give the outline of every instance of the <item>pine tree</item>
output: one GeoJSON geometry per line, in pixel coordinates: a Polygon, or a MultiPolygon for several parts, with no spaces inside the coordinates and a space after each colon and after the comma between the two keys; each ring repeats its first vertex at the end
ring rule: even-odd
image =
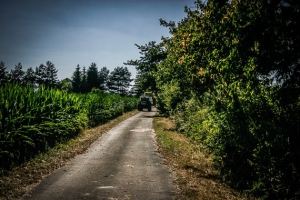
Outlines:
{"type": "Polygon", "coordinates": [[[111,93],[120,94],[121,96],[125,96],[127,94],[130,83],[132,80],[131,78],[130,80],[131,74],[127,68],[128,67],[117,67],[110,73],[108,83],[107,85],[109,90],[111,93]]]}
{"type": "Polygon", "coordinates": [[[40,64],[39,67],[36,67],[35,74],[37,86],[39,87],[44,84],[45,84],[45,76],[46,66],[44,64],[40,64]]]}
{"type": "Polygon", "coordinates": [[[38,67],[36,67],[35,75],[36,79],[36,82],[38,86],[44,85],[49,88],[54,88],[58,86],[58,81],[57,74],[58,70],[55,68],[54,64],[47,60],[46,65],[42,64],[38,67]]]}
{"type": "Polygon", "coordinates": [[[22,84],[23,80],[23,77],[25,73],[22,69],[22,67],[21,63],[17,63],[19,64],[15,65],[15,68],[11,70],[10,74],[9,75],[9,80],[10,82],[14,82],[20,84],[22,84]]]}
{"type": "Polygon", "coordinates": [[[87,89],[89,93],[92,89],[93,88],[99,88],[98,73],[98,71],[96,63],[91,63],[91,64],[88,69],[87,72],[87,89]]]}
{"type": "Polygon", "coordinates": [[[81,87],[82,75],[82,71],[81,73],[80,68],[79,64],[78,64],[74,72],[73,71],[72,81],[71,79],[72,84],[73,92],[78,93],[82,92],[81,91],[81,87]]]}
{"type": "Polygon", "coordinates": [[[106,91],[107,89],[107,83],[109,75],[109,70],[105,67],[101,68],[99,71],[98,78],[99,82],[99,86],[100,90],[106,91]]]}
{"type": "Polygon", "coordinates": [[[34,70],[33,70],[31,66],[30,68],[28,68],[24,75],[24,76],[23,80],[24,84],[28,84],[32,86],[34,86],[36,81],[36,78],[34,70]]]}
{"type": "Polygon", "coordinates": [[[9,78],[7,76],[8,72],[6,70],[5,64],[2,60],[0,63],[0,84],[5,84],[3,83],[7,82],[7,78],[9,78]]]}
{"type": "Polygon", "coordinates": [[[45,79],[45,83],[46,87],[52,88],[57,87],[58,83],[57,72],[59,71],[55,68],[54,64],[49,61],[47,61],[46,64],[45,79]]]}
{"type": "Polygon", "coordinates": [[[86,93],[88,92],[87,87],[87,74],[85,66],[84,65],[82,72],[81,83],[80,88],[80,92],[82,93],[86,93]]]}

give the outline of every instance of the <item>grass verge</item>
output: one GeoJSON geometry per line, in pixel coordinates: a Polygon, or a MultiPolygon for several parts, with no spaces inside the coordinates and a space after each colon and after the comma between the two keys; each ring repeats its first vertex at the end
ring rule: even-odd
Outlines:
{"type": "Polygon", "coordinates": [[[171,120],[160,115],[157,115],[154,119],[153,124],[155,131],[160,152],[165,157],[167,164],[175,174],[176,178],[175,183],[180,192],[176,198],[182,200],[194,200],[215,199],[213,200],[228,199],[234,200],[241,199],[255,199],[238,193],[221,182],[219,178],[218,173],[213,167],[212,162],[212,157],[204,154],[201,150],[201,146],[182,135],[174,131],[174,125],[171,120]]]}
{"type": "Polygon", "coordinates": [[[103,134],[107,132],[112,128],[121,122],[130,117],[134,115],[139,112],[137,110],[130,112],[126,113],[119,117],[103,125],[87,130],[83,131],[79,136],[62,144],[57,145],[57,146],[45,153],[39,155],[33,159],[27,162],[11,171],[0,171],[0,199],[7,200],[20,199],[46,176],[55,170],[65,165],[67,161],[79,154],[83,153],[89,146],[103,134]]]}

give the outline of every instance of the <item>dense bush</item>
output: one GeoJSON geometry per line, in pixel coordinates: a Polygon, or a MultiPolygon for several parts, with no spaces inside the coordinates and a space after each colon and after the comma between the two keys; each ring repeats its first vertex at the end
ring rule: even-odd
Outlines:
{"type": "Polygon", "coordinates": [[[282,106],[282,87],[264,87],[259,93],[248,96],[243,96],[241,91],[236,92],[240,94],[234,98],[224,97],[220,99],[210,93],[206,93],[200,100],[196,97],[179,105],[173,113],[177,129],[194,140],[202,144],[207,153],[213,154],[216,168],[219,169],[222,179],[234,188],[268,199],[292,199],[297,198],[300,194],[300,185],[299,181],[300,175],[300,168],[298,160],[300,153],[300,148],[298,143],[300,130],[300,101],[282,106]]]}
{"type": "MultiPolygon", "coordinates": [[[[164,38],[159,46],[167,56],[153,66],[149,73],[154,77],[160,104],[172,114],[180,131],[202,144],[208,151],[214,155],[215,166],[219,169],[220,177],[231,186],[241,191],[245,191],[266,199],[300,199],[300,164],[298,160],[300,155],[300,146],[298,142],[300,138],[300,31],[300,1],[268,0],[238,1],[240,0],[224,1],[209,0],[207,1],[197,1],[192,9],[186,8],[187,16],[178,23],[161,20],[161,24],[169,28],[171,37],[164,38]]],[[[161,52],[146,50],[152,54],[148,58],[158,57],[161,52]]],[[[141,58],[141,64],[143,60],[152,60],[145,58],[141,58]]],[[[144,75],[141,80],[149,78],[144,75]]],[[[141,65],[137,69],[143,70],[141,65]]]]}

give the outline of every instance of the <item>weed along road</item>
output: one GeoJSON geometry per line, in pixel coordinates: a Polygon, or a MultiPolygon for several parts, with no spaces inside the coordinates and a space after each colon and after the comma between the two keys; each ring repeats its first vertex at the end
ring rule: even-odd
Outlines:
{"type": "Polygon", "coordinates": [[[143,111],[124,121],[97,140],[85,153],[78,156],[71,160],[66,166],[59,169],[46,178],[27,195],[24,199],[44,200],[75,199],[140,199],[144,200],[169,199],[173,199],[176,193],[170,171],[163,163],[163,159],[157,152],[157,147],[155,143],[155,134],[152,129],[152,122],[155,112],[149,112],[143,111]]]}

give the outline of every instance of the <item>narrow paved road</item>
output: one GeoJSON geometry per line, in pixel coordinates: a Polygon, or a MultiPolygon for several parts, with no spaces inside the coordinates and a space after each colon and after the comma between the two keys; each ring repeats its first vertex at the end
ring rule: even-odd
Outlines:
{"type": "Polygon", "coordinates": [[[140,112],[140,113],[126,120],[101,137],[89,148],[87,152],[74,158],[64,167],[56,171],[45,179],[32,191],[24,199],[42,200],[79,199],[136,199],[140,200],[173,199],[176,192],[170,172],[166,166],[162,164],[163,160],[160,155],[156,152],[157,148],[154,137],[154,133],[152,129],[152,122],[155,112],[140,112]]]}

